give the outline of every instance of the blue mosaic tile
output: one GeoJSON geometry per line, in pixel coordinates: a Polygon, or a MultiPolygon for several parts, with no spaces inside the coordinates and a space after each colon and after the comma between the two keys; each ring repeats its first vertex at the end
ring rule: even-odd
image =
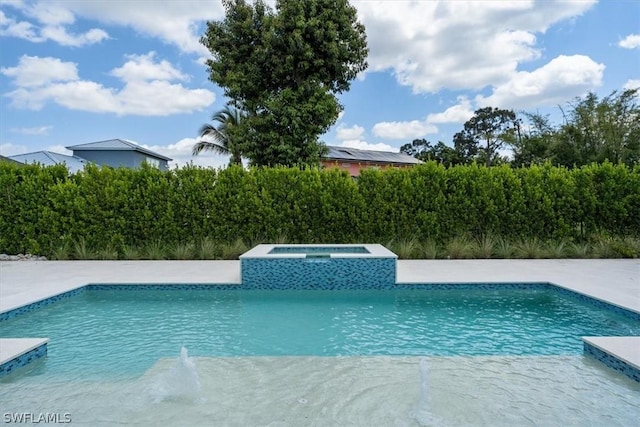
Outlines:
{"type": "Polygon", "coordinates": [[[538,283],[534,282],[528,283],[498,283],[494,282],[492,283],[397,283],[395,288],[406,290],[481,290],[488,290],[488,291],[509,289],[526,290],[546,290],[550,289],[550,285],[547,283],[538,283]]]}
{"type": "Polygon", "coordinates": [[[179,291],[226,290],[241,290],[241,284],[135,284],[92,284],[87,286],[87,290],[92,291],[111,291],[115,290],[122,291],[179,291]]]}
{"type": "Polygon", "coordinates": [[[343,289],[347,290],[358,289],[390,289],[395,285],[396,271],[396,260],[392,258],[271,258],[264,259],[253,258],[241,259],[242,288],[247,289],[311,289],[330,290],[343,289]]]}
{"type": "Polygon", "coordinates": [[[69,291],[38,301],[10,310],[0,313],[0,321],[11,319],[13,317],[39,309],[43,307],[57,302],[66,299],[73,297],[78,295],[86,290],[86,286],[85,286],[69,291]]]}
{"type": "Polygon", "coordinates": [[[0,365],[0,377],[7,375],[19,368],[28,364],[35,360],[44,356],[47,354],[47,344],[45,343],[23,354],[0,365]]]}
{"type": "Polygon", "coordinates": [[[640,382],[640,370],[624,361],[586,342],[583,342],[584,354],[594,358],[609,367],[638,382],[640,382]]]}
{"type": "Polygon", "coordinates": [[[590,296],[585,295],[578,292],[555,285],[549,284],[555,291],[563,295],[589,304],[598,308],[613,312],[636,321],[640,321],[640,313],[627,309],[626,309],[590,296]]]}

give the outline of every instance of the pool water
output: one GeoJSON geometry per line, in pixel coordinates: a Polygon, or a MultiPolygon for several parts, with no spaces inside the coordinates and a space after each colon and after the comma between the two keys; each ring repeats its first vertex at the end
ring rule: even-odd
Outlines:
{"type": "MultiPolygon", "coordinates": [[[[214,426],[235,427],[258,426],[296,427],[305,426],[325,427],[346,426],[378,427],[413,426],[462,427],[589,426],[634,427],[640,417],[640,384],[605,367],[599,362],[585,356],[472,356],[430,357],[388,356],[319,357],[315,356],[241,357],[194,358],[200,385],[196,394],[177,394],[169,380],[176,364],[175,357],[159,360],[143,374],[135,378],[85,379],[50,378],[42,374],[46,361],[35,362],[19,380],[10,381],[0,385],[0,401],[4,410],[23,412],[69,414],[73,425],[92,427],[122,425],[149,426],[214,426]]],[[[185,389],[178,381],[178,390],[185,389]]]]}
{"type": "Polygon", "coordinates": [[[332,254],[330,253],[339,254],[370,254],[369,250],[363,246],[276,246],[267,253],[272,254],[332,254]]]}
{"type": "Polygon", "coordinates": [[[469,290],[326,291],[170,290],[88,290],[75,297],[0,323],[0,337],[50,337],[46,368],[48,375],[103,376],[115,377],[141,375],[162,357],[173,357],[182,346],[186,346],[192,356],[387,356],[582,355],[581,336],[619,336],[640,335],[640,322],[550,290],[539,289],[471,290],[469,290]]]}
{"type": "Polygon", "coordinates": [[[48,356],[0,379],[0,401],[4,414],[55,414],[80,426],[193,426],[200,425],[241,426],[381,426],[632,426],[640,417],[640,384],[582,354],[581,335],[639,335],[640,322],[551,289],[445,290],[396,289],[387,291],[366,291],[130,290],[92,290],[0,323],[0,337],[50,337],[48,356]]]}

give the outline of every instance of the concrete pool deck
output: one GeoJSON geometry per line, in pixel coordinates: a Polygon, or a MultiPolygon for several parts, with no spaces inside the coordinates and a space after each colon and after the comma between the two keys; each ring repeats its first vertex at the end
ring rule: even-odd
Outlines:
{"type": "MultiPolygon", "coordinates": [[[[640,260],[589,260],[397,260],[397,283],[422,283],[551,283],[635,312],[640,313],[640,260]]],[[[147,284],[151,283],[174,284],[240,284],[240,261],[0,261],[0,314],[7,311],[90,284],[147,284]]],[[[617,337],[609,344],[606,337],[598,337],[598,347],[614,354],[619,353],[621,358],[636,368],[640,370],[640,337],[617,337]]],[[[20,350],[17,345],[0,338],[0,360],[7,360],[15,356],[20,350]]],[[[33,343],[25,341],[26,346],[32,348],[33,343]]]]}

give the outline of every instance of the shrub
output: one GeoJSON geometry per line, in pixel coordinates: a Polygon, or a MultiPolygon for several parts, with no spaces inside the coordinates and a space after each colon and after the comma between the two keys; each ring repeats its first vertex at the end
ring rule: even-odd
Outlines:
{"type": "Polygon", "coordinates": [[[532,259],[546,258],[548,256],[543,243],[535,237],[532,238],[528,238],[522,239],[515,244],[515,249],[514,254],[517,258],[532,259]]]}
{"type": "Polygon", "coordinates": [[[222,259],[227,260],[234,260],[238,259],[240,255],[241,255],[249,249],[241,239],[236,239],[234,242],[230,243],[223,244],[221,253],[222,259]]]}
{"type": "Polygon", "coordinates": [[[475,257],[475,252],[474,244],[473,240],[465,236],[459,236],[452,239],[445,244],[444,252],[448,258],[455,259],[471,259],[475,257]]]}
{"type": "Polygon", "coordinates": [[[420,246],[418,242],[413,236],[409,238],[402,238],[391,241],[385,246],[397,255],[401,259],[410,259],[418,257],[420,250],[420,246]]]}
{"type": "Polygon", "coordinates": [[[219,253],[218,246],[214,240],[208,237],[205,237],[198,246],[197,255],[198,258],[204,260],[211,260],[219,258],[219,253]]]}
{"type": "MultiPolygon", "coordinates": [[[[514,250],[506,243],[520,241],[519,256],[558,256],[562,251],[546,247],[535,249],[525,247],[535,242],[584,242],[598,235],[611,236],[617,243],[611,247],[620,256],[638,256],[637,247],[623,239],[629,236],[640,236],[640,165],[633,168],[606,163],[568,170],[548,165],[512,169],[507,166],[488,168],[476,165],[446,168],[433,162],[406,169],[364,170],[357,181],[335,169],[264,168],[250,169],[231,167],[220,171],[192,166],[164,172],[145,165],[138,170],[91,166],[73,176],[63,167],[17,166],[3,161],[0,165],[0,252],[65,256],[61,248],[70,247],[69,256],[87,258],[106,248],[129,260],[141,257],[168,258],[170,250],[183,242],[197,242],[192,256],[207,259],[223,256],[223,249],[210,242],[227,242],[226,258],[238,251],[230,249],[240,239],[250,246],[258,242],[323,243],[403,242],[401,250],[406,256],[447,256],[438,252],[440,246],[452,257],[510,257],[514,250]],[[415,248],[422,239],[432,240],[428,251],[415,248]],[[137,247],[140,254],[125,253],[137,247]],[[85,248],[74,248],[82,241],[85,248]],[[472,244],[473,251],[464,248],[472,244]]],[[[584,248],[565,244],[567,252],[585,257],[584,248]]]]}
{"type": "Polygon", "coordinates": [[[195,258],[196,254],[196,249],[195,244],[191,242],[185,243],[179,243],[174,245],[170,250],[170,255],[171,259],[182,260],[190,260],[195,258]]]}
{"type": "Polygon", "coordinates": [[[168,250],[167,246],[163,241],[159,240],[155,240],[148,243],[145,247],[142,252],[142,259],[153,260],[163,260],[168,258],[168,250]]]}
{"type": "Polygon", "coordinates": [[[440,255],[440,250],[438,245],[436,241],[432,239],[427,239],[420,245],[421,247],[423,258],[428,259],[437,259],[440,255]]]}

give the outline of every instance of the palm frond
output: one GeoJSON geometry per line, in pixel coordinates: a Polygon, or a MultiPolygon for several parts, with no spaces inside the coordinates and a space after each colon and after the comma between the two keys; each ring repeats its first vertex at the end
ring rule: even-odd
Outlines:
{"type": "Polygon", "coordinates": [[[223,145],[226,145],[227,138],[226,134],[219,129],[215,128],[216,127],[206,124],[201,127],[199,132],[201,138],[206,138],[211,139],[223,145]]]}
{"type": "Polygon", "coordinates": [[[246,115],[243,111],[227,106],[212,115],[212,121],[218,125],[205,124],[200,129],[200,140],[193,147],[192,151],[193,155],[197,155],[203,151],[211,151],[218,154],[227,155],[231,154],[231,163],[237,164],[241,164],[241,154],[238,150],[237,143],[231,140],[229,136],[231,128],[240,124],[240,123],[246,115]]]}
{"type": "Polygon", "coordinates": [[[192,153],[193,155],[197,155],[204,151],[209,151],[218,154],[227,155],[231,152],[223,145],[217,142],[213,141],[208,141],[200,140],[193,146],[192,153]]]}

